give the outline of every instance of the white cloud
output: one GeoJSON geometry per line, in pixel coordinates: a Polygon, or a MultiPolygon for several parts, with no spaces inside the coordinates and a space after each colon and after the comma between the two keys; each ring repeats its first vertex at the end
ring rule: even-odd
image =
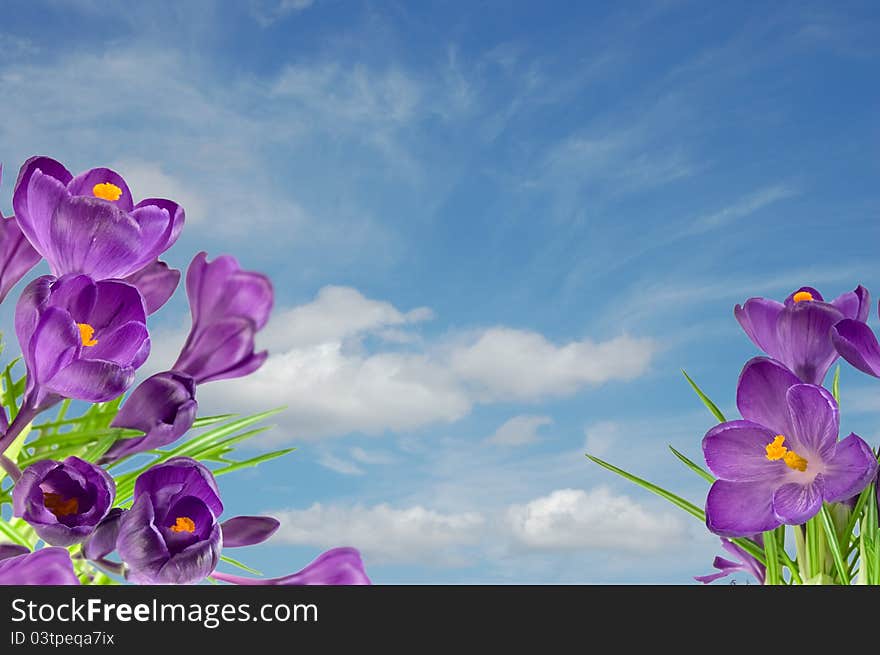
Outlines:
{"type": "Polygon", "coordinates": [[[319,457],[318,462],[321,466],[338,473],[345,475],[363,475],[364,471],[354,463],[343,459],[329,453],[325,453],[319,457]]]}
{"type": "Polygon", "coordinates": [[[172,199],[180,205],[185,211],[187,223],[191,224],[200,222],[206,217],[208,202],[194,187],[169,174],[163,169],[161,164],[134,159],[123,159],[110,163],[108,167],[120,173],[126,181],[136,202],[144,198],[165,198],[172,199]]]}
{"type": "Polygon", "coordinates": [[[306,509],[295,509],[272,512],[281,522],[281,527],[275,537],[276,542],[325,548],[350,545],[355,546],[364,553],[365,559],[372,563],[395,562],[410,562],[453,565],[461,562],[455,552],[458,547],[478,542],[485,521],[481,514],[472,512],[442,513],[418,505],[404,508],[395,508],[387,504],[343,506],[317,503],[306,509]]]}
{"type": "Polygon", "coordinates": [[[200,389],[199,399],[203,406],[257,411],[268,406],[286,406],[282,430],[268,438],[288,441],[341,435],[352,432],[371,434],[412,430],[436,422],[451,422],[466,416],[475,402],[536,401],[546,397],[570,395],[588,385],[635,377],[645,372],[654,351],[653,341],[624,336],[598,343],[586,339],[556,346],[538,333],[499,327],[458,336],[440,344],[411,344],[408,351],[389,350],[383,342],[377,352],[367,352],[360,337],[370,333],[380,334],[390,326],[406,327],[433,315],[424,307],[405,312],[386,302],[368,299],[353,288],[324,287],[314,301],[275,314],[261,342],[273,354],[258,372],[229,386],[219,382],[200,389]]]}
{"type": "Polygon", "coordinates": [[[547,416],[519,415],[508,420],[499,427],[487,441],[493,444],[509,446],[518,446],[530,444],[539,440],[538,430],[542,427],[553,423],[552,417],[547,416]]]}
{"type": "MultiPolygon", "coordinates": [[[[391,303],[368,299],[355,289],[349,287],[327,286],[321,289],[314,301],[277,313],[261,338],[262,345],[274,351],[282,349],[299,348],[328,343],[342,342],[348,338],[368,332],[378,332],[382,335],[386,334],[385,328],[410,324],[430,319],[433,313],[427,308],[418,308],[405,313],[398,310],[391,303]]],[[[399,335],[392,333],[399,338],[392,340],[401,340],[399,335]]]]}
{"type": "Polygon", "coordinates": [[[630,380],[645,372],[655,351],[655,344],[649,339],[623,335],[604,342],[597,342],[587,339],[555,345],[538,333],[496,326],[485,331],[472,343],[459,346],[451,354],[451,368],[463,379],[476,386],[480,394],[491,400],[516,400],[533,401],[549,396],[570,395],[586,385],[597,385],[615,379],[630,380]]]}
{"type": "Polygon", "coordinates": [[[585,441],[584,446],[587,453],[600,457],[604,456],[618,438],[621,431],[621,425],[614,421],[600,421],[584,428],[585,441]]]}
{"type": "Polygon", "coordinates": [[[514,539],[526,548],[540,550],[610,549],[640,552],[659,550],[665,545],[681,541],[685,527],[679,518],[668,514],[649,511],[628,497],[614,495],[607,487],[599,487],[588,491],[577,489],[560,489],[522,505],[511,505],[507,511],[507,520],[514,539]]]}
{"type": "Polygon", "coordinates": [[[263,27],[267,27],[289,15],[301,12],[313,6],[315,0],[251,0],[251,13],[255,20],[263,27]]]}
{"type": "Polygon", "coordinates": [[[696,220],[689,230],[689,234],[716,229],[736,220],[746,217],[781,200],[797,195],[797,191],[789,186],[780,184],[756,190],[734,203],[720,210],[696,220]]]}

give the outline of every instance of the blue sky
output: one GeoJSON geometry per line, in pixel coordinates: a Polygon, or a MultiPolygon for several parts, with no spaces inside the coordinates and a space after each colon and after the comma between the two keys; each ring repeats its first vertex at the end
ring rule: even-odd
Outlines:
{"type": "MultiPolygon", "coordinates": [[[[719,542],[694,520],[586,461],[587,450],[702,502],[706,487],[667,452],[668,443],[698,459],[700,439],[713,422],[680,376],[683,367],[731,414],[736,377],[754,349],[733,318],[732,305],[756,294],[779,298],[807,284],[832,297],[861,283],[878,290],[880,93],[876,78],[880,13],[873,3],[566,3],[367,2],[320,0],[164,3],[4,2],[0,26],[0,157],[7,173],[0,188],[0,208],[8,215],[15,170],[31,154],[53,155],[74,171],[107,164],[124,174],[138,197],[167,196],[185,205],[189,225],[166,259],[182,269],[198,250],[235,254],[244,266],[271,274],[278,294],[275,316],[260,340],[273,354],[264,369],[248,379],[208,384],[199,393],[204,412],[289,406],[256,450],[289,443],[299,450],[259,469],[220,478],[229,513],[278,512],[286,524],[271,542],[240,555],[270,575],[294,571],[326,547],[358,546],[376,583],[686,583],[709,570],[719,542]]],[[[843,370],[844,427],[880,445],[880,389],[855,371],[843,370]]],[[[170,365],[186,331],[186,298],[180,293],[155,318],[151,371],[170,365]]],[[[13,303],[0,308],[7,326],[13,303]]]]}

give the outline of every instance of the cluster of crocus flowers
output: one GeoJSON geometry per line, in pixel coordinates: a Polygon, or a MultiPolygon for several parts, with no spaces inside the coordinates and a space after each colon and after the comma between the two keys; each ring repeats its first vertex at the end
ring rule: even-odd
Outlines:
{"type": "Polygon", "coordinates": [[[690,384],[719,421],[702,439],[702,450],[708,472],[677,451],[678,458],[711,483],[703,508],[592,456],[594,461],[661,495],[704,521],[709,531],[722,537],[722,547],[738,561],[717,557],[714,562],[717,573],[695,577],[704,584],[745,571],[761,584],[850,584],[854,579],[880,585],[880,566],[870,563],[880,544],[880,529],[877,524],[878,454],[856,433],[840,436],[839,369],[829,387],[824,386],[831,366],[841,357],[859,370],[880,378],[880,343],[867,323],[870,304],[869,292],[862,285],[828,302],[816,288],[804,286],[790,293],[783,301],[754,297],[734,307],[734,316],[751,341],[766,355],[751,358],[741,371],[736,389],[736,406],[741,418],[729,421],[689,377],[690,384]],[[792,557],[785,548],[786,529],[794,531],[796,554],[792,557]]]}
{"type": "Polygon", "coordinates": [[[118,406],[152,351],[148,318],[171,298],[182,274],[158,258],[177,241],[185,221],[184,209],[171,200],[152,198],[136,201],[122,176],[108,168],[93,168],[75,176],[55,159],[34,156],[22,165],[12,196],[13,217],[0,217],[0,303],[34,266],[45,259],[50,272],[27,283],[15,306],[15,327],[26,374],[19,403],[0,411],[0,467],[11,483],[12,514],[27,523],[38,541],[0,545],[0,584],[76,584],[100,568],[140,584],[193,584],[211,578],[237,584],[370,584],[358,552],[350,547],[328,550],[299,572],[276,579],[241,578],[217,570],[223,549],[258,544],[275,534],[280,522],[269,516],[239,516],[222,521],[223,505],[212,469],[193,457],[170,457],[143,470],[136,478],[130,500],[117,497],[117,483],[107,469],[136,454],[166,446],[186,437],[197,418],[196,390],[200,384],[246,376],[261,367],[268,354],[255,348],[256,336],[269,320],[274,298],[272,284],[265,275],[243,269],[235,258],[225,254],[209,262],[206,252],[195,255],[186,273],[186,288],[192,319],[192,328],[173,367],[145,378],[107,421],[116,439],[90,458],[85,447],[61,460],[32,453],[23,472],[9,453],[18,453],[35,417],[66,400],[118,406]]]}

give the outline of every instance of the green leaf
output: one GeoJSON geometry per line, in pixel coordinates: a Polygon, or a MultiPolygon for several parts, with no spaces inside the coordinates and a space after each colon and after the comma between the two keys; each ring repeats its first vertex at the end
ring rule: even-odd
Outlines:
{"type": "Polygon", "coordinates": [[[217,476],[221,475],[242,469],[256,466],[260,464],[282,456],[294,451],[295,447],[272,452],[250,459],[235,463],[229,466],[217,469],[213,472],[217,476]]]}
{"type": "Polygon", "coordinates": [[[775,529],[763,532],[763,539],[766,556],[766,585],[779,585],[781,581],[779,562],[779,553],[777,545],[775,529]]]}
{"type": "Polygon", "coordinates": [[[594,456],[587,454],[586,456],[595,463],[648,490],[672,503],[702,521],[706,520],[704,511],[692,503],[662,488],[623,470],[594,456]]]}
{"type": "Polygon", "coordinates": [[[827,504],[823,504],[820,514],[826,537],[826,541],[829,545],[838,575],[842,584],[846,585],[850,585],[850,579],[847,566],[846,566],[830,513],[827,504]]]}
{"type": "Polygon", "coordinates": [[[230,557],[221,555],[220,559],[223,561],[247,572],[257,576],[262,576],[261,572],[250,567],[230,557]]]}
{"type": "Polygon", "coordinates": [[[714,483],[715,479],[713,475],[695,463],[680,452],[670,445],[667,445],[673,454],[687,466],[698,475],[710,483],[714,483]]]}
{"type": "Polygon", "coordinates": [[[840,405],[840,395],[839,388],[840,372],[841,368],[838,363],[833,377],[832,388],[832,394],[836,402],[840,405]]]}
{"type": "Polygon", "coordinates": [[[718,408],[704,393],[682,368],[683,374],[692,388],[704,404],[716,418],[720,422],[726,422],[726,419],[723,414],[718,408]]]}
{"type": "Polygon", "coordinates": [[[16,544],[30,548],[32,548],[32,546],[24,536],[22,535],[6,521],[0,517],[0,532],[12,542],[16,544]]]}

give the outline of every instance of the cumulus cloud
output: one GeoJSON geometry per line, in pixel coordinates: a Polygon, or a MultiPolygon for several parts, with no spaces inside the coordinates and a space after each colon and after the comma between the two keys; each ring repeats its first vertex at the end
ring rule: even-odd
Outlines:
{"type": "Polygon", "coordinates": [[[508,508],[506,518],[513,537],[520,545],[529,549],[546,550],[612,549],[639,552],[658,550],[665,544],[682,540],[685,528],[680,518],[668,514],[649,511],[628,497],[615,495],[607,487],[598,487],[591,490],[561,489],[521,505],[513,505],[508,508]]]}
{"type": "Polygon", "coordinates": [[[530,444],[539,440],[538,430],[542,427],[553,423],[553,419],[548,416],[520,415],[508,420],[499,427],[487,441],[493,444],[508,446],[518,446],[530,444]]]}
{"type": "Polygon", "coordinates": [[[481,514],[473,512],[442,513],[419,505],[397,509],[387,504],[346,506],[316,503],[306,509],[292,509],[271,513],[281,521],[281,527],[274,538],[276,542],[325,548],[344,545],[356,546],[372,563],[395,562],[409,562],[451,564],[459,563],[456,548],[478,542],[486,519],[481,514]]]}
{"type": "Polygon", "coordinates": [[[583,388],[616,379],[632,379],[646,370],[655,349],[652,340],[623,336],[599,343],[588,339],[556,345],[538,333],[501,327],[468,333],[435,343],[381,340],[390,327],[411,335],[414,325],[433,316],[425,306],[404,312],[387,302],[368,299],[352,287],[325,287],[311,303],[276,312],[261,343],[273,354],[258,372],[235,383],[234,388],[221,383],[204,386],[199,398],[202,406],[255,411],[268,405],[286,406],[282,431],[272,434],[276,442],[342,435],[353,432],[376,434],[413,430],[432,423],[456,421],[469,413],[475,403],[539,400],[573,394],[583,388]],[[380,343],[372,351],[364,347],[363,336],[378,335],[380,343]]]}
{"type": "Polygon", "coordinates": [[[623,335],[604,342],[595,342],[589,339],[557,345],[549,341],[541,334],[504,327],[495,327],[485,331],[472,343],[460,346],[451,353],[451,368],[463,379],[473,384],[490,400],[535,400],[550,396],[570,395],[585,385],[597,385],[613,379],[632,379],[645,371],[656,347],[650,339],[638,339],[623,335]]]}

